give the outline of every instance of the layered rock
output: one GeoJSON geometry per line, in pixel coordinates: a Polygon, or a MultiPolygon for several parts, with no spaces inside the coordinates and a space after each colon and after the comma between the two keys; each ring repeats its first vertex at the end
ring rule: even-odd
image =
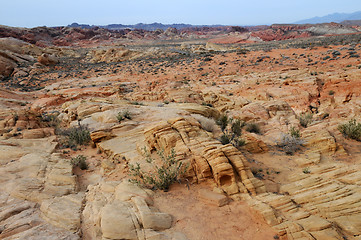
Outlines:
{"type": "Polygon", "coordinates": [[[240,192],[249,192],[252,194],[265,191],[263,184],[254,178],[248,166],[245,165],[246,160],[238,150],[231,145],[223,145],[219,142],[209,137],[207,133],[201,129],[199,123],[188,121],[183,118],[170,119],[166,122],[162,122],[145,130],[145,139],[150,149],[163,149],[168,153],[173,147],[177,154],[177,158],[184,161],[191,161],[196,177],[200,181],[208,177],[213,177],[218,186],[229,194],[234,194],[240,192]]]}
{"type": "Polygon", "coordinates": [[[172,217],[168,214],[159,212],[153,206],[152,192],[141,188],[126,181],[121,182],[102,182],[96,185],[92,185],[88,187],[88,191],[86,197],[87,204],[83,212],[84,218],[84,226],[83,230],[84,236],[93,239],[99,239],[103,238],[110,239],[127,239],[131,240],[152,239],[171,239],[182,240],[187,239],[184,235],[170,231],[161,232],[172,227],[172,217]]]}
{"type": "Polygon", "coordinates": [[[292,183],[282,186],[279,194],[264,193],[248,200],[249,204],[262,214],[268,223],[278,229],[280,235],[287,235],[288,239],[340,239],[347,236],[348,239],[356,239],[360,234],[360,224],[356,219],[360,219],[360,184],[361,178],[356,175],[360,170],[358,166],[347,166],[343,164],[329,164],[324,166],[310,168],[310,174],[300,173],[295,173],[290,179],[292,183]]]}

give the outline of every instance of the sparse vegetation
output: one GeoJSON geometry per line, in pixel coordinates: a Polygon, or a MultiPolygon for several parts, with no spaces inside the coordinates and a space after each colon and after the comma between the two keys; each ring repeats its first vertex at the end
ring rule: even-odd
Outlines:
{"type": "Polygon", "coordinates": [[[241,139],[242,129],[244,125],[239,119],[234,119],[230,118],[229,119],[227,115],[222,115],[216,122],[220,127],[223,133],[219,139],[220,142],[225,145],[230,143],[235,147],[240,147],[245,145],[246,143],[244,139],[241,139]]]}
{"type": "Polygon", "coordinates": [[[216,124],[214,120],[209,118],[207,118],[201,115],[196,114],[192,114],[192,118],[193,116],[201,125],[202,129],[206,130],[208,132],[214,132],[216,129],[216,124]]]}
{"type": "Polygon", "coordinates": [[[260,126],[256,123],[247,123],[245,126],[245,130],[252,133],[260,134],[261,132],[260,126]]]}
{"type": "Polygon", "coordinates": [[[169,155],[165,155],[163,151],[157,151],[158,155],[161,161],[161,165],[157,165],[155,160],[151,156],[149,152],[144,149],[144,154],[146,158],[146,162],[152,165],[153,169],[151,172],[145,172],[141,167],[139,163],[134,164],[128,164],[129,168],[129,174],[133,177],[129,181],[148,188],[153,189],[157,189],[161,190],[168,191],[170,185],[174,183],[180,179],[184,175],[188,168],[188,166],[184,166],[183,162],[179,160],[176,160],[176,154],[174,149],[172,149],[169,155]]]}
{"type": "Polygon", "coordinates": [[[300,123],[302,127],[307,128],[310,123],[311,125],[312,121],[313,115],[309,113],[303,113],[305,114],[300,114],[298,118],[300,123]]]}
{"type": "Polygon", "coordinates": [[[218,118],[216,122],[217,124],[218,125],[219,125],[222,131],[223,132],[224,132],[229,122],[228,116],[224,114],[222,115],[218,118]]]}
{"type": "Polygon", "coordinates": [[[331,96],[335,94],[336,93],[332,90],[330,90],[328,94],[331,96]]]}
{"type": "Polygon", "coordinates": [[[144,104],[141,102],[135,101],[131,101],[130,104],[135,105],[143,106],[144,104]]]}
{"type": "Polygon", "coordinates": [[[91,139],[90,136],[90,132],[87,127],[82,125],[78,122],[78,126],[63,130],[59,129],[58,129],[56,134],[61,135],[66,137],[65,141],[61,141],[61,143],[62,147],[66,148],[68,147],[73,149],[76,150],[77,145],[85,145],[89,143],[91,139]]]}
{"type": "Polygon", "coordinates": [[[41,118],[42,122],[46,122],[49,127],[58,127],[60,123],[59,118],[58,120],[59,112],[54,112],[52,113],[43,113],[41,114],[41,118]]]}
{"type": "Polygon", "coordinates": [[[132,119],[132,118],[131,114],[129,110],[124,110],[120,112],[119,111],[116,117],[119,123],[124,120],[127,119],[132,119]]]}
{"type": "Polygon", "coordinates": [[[88,165],[86,161],[86,157],[83,155],[79,155],[73,158],[71,158],[71,163],[73,166],[74,167],[78,167],[82,170],[84,170],[88,169],[88,165]]]}
{"type": "Polygon", "coordinates": [[[289,134],[283,134],[279,142],[277,142],[277,146],[284,150],[287,155],[293,155],[296,151],[301,149],[301,147],[304,143],[304,140],[298,137],[293,136],[289,134]]]}
{"type": "Polygon", "coordinates": [[[292,137],[299,138],[301,137],[300,130],[295,128],[296,127],[292,126],[289,131],[289,133],[292,137]]]}
{"type": "Polygon", "coordinates": [[[339,125],[338,128],[341,133],[345,136],[352,139],[359,141],[361,141],[361,123],[357,123],[356,120],[357,119],[350,119],[348,123],[342,124],[339,125]]]}
{"type": "Polygon", "coordinates": [[[306,168],[303,168],[303,172],[304,174],[308,174],[312,172],[310,170],[307,166],[306,168]]]}

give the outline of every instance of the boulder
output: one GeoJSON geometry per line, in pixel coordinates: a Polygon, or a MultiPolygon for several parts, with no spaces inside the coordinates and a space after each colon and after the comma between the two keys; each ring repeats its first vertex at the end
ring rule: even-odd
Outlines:
{"type": "Polygon", "coordinates": [[[130,211],[130,205],[123,202],[117,202],[112,204],[108,204],[102,208],[101,213],[101,229],[103,237],[111,239],[138,240],[137,235],[136,228],[134,224],[134,217],[130,211]]]}
{"type": "Polygon", "coordinates": [[[81,221],[81,212],[83,199],[84,195],[80,193],[78,194],[73,194],[61,197],[56,197],[52,199],[44,200],[41,204],[40,209],[45,220],[54,225],[55,226],[63,228],[75,232],[79,229],[81,221]]]}
{"type": "Polygon", "coordinates": [[[44,53],[38,57],[38,62],[43,65],[48,66],[57,64],[59,61],[57,57],[53,55],[50,55],[46,53],[44,53]]]}

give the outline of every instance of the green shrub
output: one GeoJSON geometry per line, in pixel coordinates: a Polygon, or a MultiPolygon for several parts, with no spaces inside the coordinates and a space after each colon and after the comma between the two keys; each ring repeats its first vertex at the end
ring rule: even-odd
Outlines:
{"type": "Polygon", "coordinates": [[[229,122],[229,119],[227,115],[224,114],[222,115],[217,119],[216,124],[219,125],[222,131],[223,132],[224,132],[229,122]]]}
{"type": "Polygon", "coordinates": [[[170,185],[174,183],[179,180],[179,178],[183,176],[187,170],[189,166],[184,166],[180,160],[176,160],[176,154],[173,148],[170,154],[166,156],[164,155],[164,151],[158,151],[158,155],[162,163],[159,165],[156,164],[154,159],[151,157],[149,152],[144,149],[144,153],[146,158],[146,162],[151,164],[154,169],[150,172],[146,172],[142,170],[139,163],[134,164],[128,164],[129,168],[129,174],[133,177],[129,181],[148,188],[153,189],[157,189],[161,190],[168,191],[170,185]]]}
{"type": "Polygon", "coordinates": [[[298,118],[300,123],[302,127],[307,128],[308,125],[312,123],[312,121],[313,115],[309,113],[304,113],[306,114],[301,114],[298,118]]]}
{"type": "Polygon", "coordinates": [[[295,127],[292,126],[289,131],[289,133],[292,137],[299,138],[301,137],[300,130],[295,128],[295,127]]]}
{"type": "Polygon", "coordinates": [[[328,94],[330,95],[334,95],[335,93],[335,91],[331,90],[330,90],[328,94]]]}
{"type": "Polygon", "coordinates": [[[60,141],[61,146],[65,148],[69,147],[75,150],[77,145],[85,145],[89,143],[91,139],[90,137],[90,133],[87,127],[83,126],[79,123],[77,127],[73,127],[68,129],[56,129],[56,133],[59,135],[64,136],[66,139],[61,138],[60,141]]]}
{"type": "Polygon", "coordinates": [[[69,129],[67,136],[68,136],[70,142],[74,142],[79,145],[85,145],[91,140],[89,131],[86,127],[79,125],[78,127],[74,127],[69,129]]]}
{"type": "Polygon", "coordinates": [[[292,136],[289,134],[283,134],[280,141],[278,143],[277,141],[277,146],[284,150],[287,155],[292,155],[298,150],[302,148],[300,147],[304,144],[304,140],[298,137],[292,136]]]}
{"type": "Polygon", "coordinates": [[[240,137],[242,133],[243,122],[241,123],[242,122],[238,119],[237,119],[233,121],[232,121],[231,125],[231,129],[232,133],[238,137],[240,137]]]}
{"type": "Polygon", "coordinates": [[[345,136],[358,141],[361,141],[361,123],[357,123],[356,120],[357,119],[351,119],[348,123],[342,124],[339,125],[338,128],[341,133],[345,136]]]}
{"type": "Polygon", "coordinates": [[[219,140],[223,145],[229,144],[231,141],[230,136],[226,134],[225,134],[221,135],[221,136],[219,140]]]}
{"type": "Polygon", "coordinates": [[[132,119],[131,112],[130,114],[129,110],[125,110],[121,112],[118,112],[117,116],[116,117],[119,123],[125,119],[132,119]]]}
{"type": "Polygon", "coordinates": [[[79,155],[71,159],[71,163],[73,166],[74,167],[78,167],[82,170],[84,170],[88,169],[88,166],[86,162],[86,157],[83,155],[79,155]]]}
{"type": "Polygon", "coordinates": [[[306,174],[307,174],[311,173],[310,169],[307,167],[303,169],[303,173],[306,174]]]}
{"type": "Polygon", "coordinates": [[[134,101],[129,102],[133,105],[138,105],[143,106],[144,104],[142,102],[134,101]]]}
{"type": "Polygon", "coordinates": [[[223,115],[218,119],[217,124],[221,126],[221,129],[223,133],[219,139],[219,140],[223,145],[231,143],[233,146],[237,148],[241,146],[245,145],[246,142],[242,139],[241,140],[242,128],[245,125],[239,119],[235,119],[229,118],[225,115],[223,115]],[[230,122],[230,127],[228,126],[229,124],[230,122]]]}
{"type": "Polygon", "coordinates": [[[256,123],[247,123],[245,127],[245,130],[252,133],[260,134],[261,132],[260,126],[256,123]]]}

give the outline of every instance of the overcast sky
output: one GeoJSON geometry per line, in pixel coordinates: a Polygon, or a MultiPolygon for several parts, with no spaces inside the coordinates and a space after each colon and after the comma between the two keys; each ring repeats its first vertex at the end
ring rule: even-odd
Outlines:
{"type": "Polygon", "coordinates": [[[361,10],[361,0],[254,0],[245,1],[241,0],[184,0],[180,1],[176,0],[104,0],[100,1],[88,0],[1,0],[0,9],[0,25],[16,26],[21,27],[52,26],[62,26],[70,24],[74,22],[95,25],[103,25],[115,23],[124,24],[149,23],[158,22],[167,24],[176,23],[185,23],[199,25],[209,25],[213,24],[232,25],[253,25],[279,23],[291,23],[300,20],[317,16],[322,16],[336,12],[345,13],[349,13],[361,10]]]}

